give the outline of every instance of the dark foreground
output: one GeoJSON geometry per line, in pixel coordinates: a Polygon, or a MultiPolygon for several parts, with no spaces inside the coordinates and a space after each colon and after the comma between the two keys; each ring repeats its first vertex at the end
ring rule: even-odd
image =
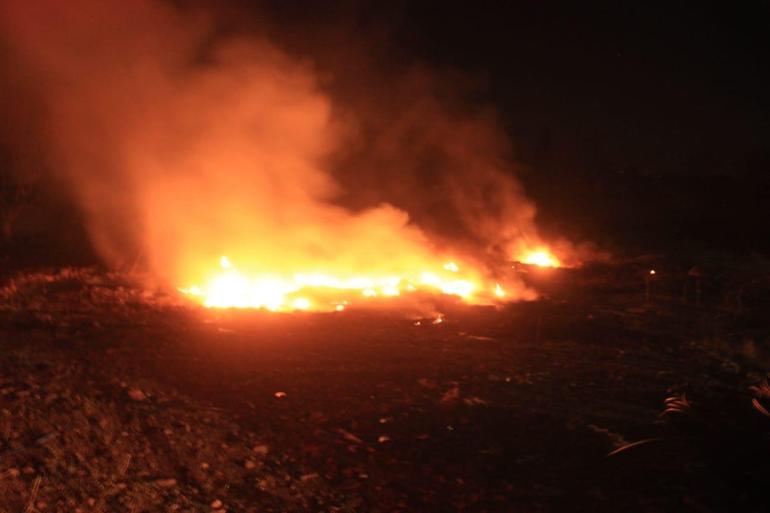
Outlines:
{"type": "Polygon", "coordinates": [[[745,259],[704,266],[699,305],[686,267],[650,260],[579,270],[529,273],[547,295],[541,302],[514,304],[499,311],[486,308],[449,308],[441,325],[378,313],[283,315],[209,311],[181,306],[175,299],[132,289],[115,276],[85,269],[22,275],[2,289],[0,345],[0,511],[245,511],[436,512],[641,511],[765,511],[769,421],[752,404],[748,386],[762,379],[767,366],[769,266],[761,259],[745,259]],[[661,416],[664,399],[684,393],[693,409],[661,416]],[[645,301],[644,275],[651,266],[658,267],[650,304],[645,301]],[[608,457],[609,452],[648,437],[655,440],[608,457]]]}

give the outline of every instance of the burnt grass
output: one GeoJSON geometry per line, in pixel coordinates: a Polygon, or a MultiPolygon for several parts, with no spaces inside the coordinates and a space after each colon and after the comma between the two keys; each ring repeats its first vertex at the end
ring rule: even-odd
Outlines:
{"type": "Polygon", "coordinates": [[[205,310],[162,292],[141,290],[123,276],[91,268],[46,269],[7,276],[0,300],[0,511],[208,511],[471,512],[552,511],[765,511],[769,421],[751,405],[750,385],[763,379],[767,367],[770,266],[763,258],[714,257],[700,259],[698,300],[690,264],[652,257],[570,270],[525,270],[524,276],[544,293],[541,300],[493,308],[444,305],[444,322],[418,321],[395,312],[350,311],[337,314],[281,314],[205,310]],[[693,411],[660,416],[665,398],[685,394],[693,411]],[[650,302],[645,298],[645,275],[654,266],[650,302]],[[626,445],[645,438],[654,440],[631,448],[626,445]]]}

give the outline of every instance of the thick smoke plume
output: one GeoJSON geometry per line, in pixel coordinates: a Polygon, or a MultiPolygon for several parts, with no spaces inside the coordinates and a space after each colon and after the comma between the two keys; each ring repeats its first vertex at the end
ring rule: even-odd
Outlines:
{"type": "Polygon", "coordinates": [[[534,224],[534,208],[505,168],[510,163],[507,145],[491,114],[470,114],[443,101],[438,81],[423,71],[406,72],[377,91],[349,90],[346,97],[327,91],[314,64],[288,54],[266,38],[223,33],[205,12],[189,12],[162,1],[75,0],[67,2],[1,0],[3,44],[13,53],[29,86],[44,101],[51,168],[64,179],[84,213],[94,245],[111,265],[120,266],[140,258],[154,274],[174,285],[200,273],[223,253],[242,264],[243,270],[282,272],[346,269],[388,272],[401,267],[433,264],[437,255],[462,254],[475,261],[511,258],[524,249],[539,245],[534,224]]]}

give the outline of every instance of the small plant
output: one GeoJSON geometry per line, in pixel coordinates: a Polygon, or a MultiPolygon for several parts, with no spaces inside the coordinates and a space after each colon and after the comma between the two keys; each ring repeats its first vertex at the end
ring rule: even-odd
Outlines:
{"type": "Polygon", "coordinates": [[[721,401],[716,407],[691,402],[685,393],[670,396],[664,399],[664,407],[659,417],[666,419],[668,425],[676,429],[677,435],[649,438],[628,443],[610,452],[608,456],[616,456],[630,450],[654,444],[673,442],[689,442],[698,445],[707,452],[731,451],[737,454],[744,449],[756,448],[770,433],[770,383],[767,378],[748,388],[751,395],[750,407],[742,401],[721,401]],[[763,415],[758,419],[756,413],[763,415]]]}

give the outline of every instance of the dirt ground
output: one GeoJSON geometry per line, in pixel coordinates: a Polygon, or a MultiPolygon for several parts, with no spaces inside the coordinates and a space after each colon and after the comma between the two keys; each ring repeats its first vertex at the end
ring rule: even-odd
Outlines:
{"type": "Polygon", "coordinates": [[[574,270],[521,270],[544,295],[540,300],[494,308],[446,306],[442,324],[392,313],[353,311],[331,314],[278,314],[205,310],[163,293],[141,290],[122,276],[90,268],[47,269],[8,276],[0,297],[0,512],[180,511],[255,512],[327,511],[331,512],[766,511],[765,482],[770,421],[751,405],[750,385],[761,380],[767,367],[770,268],[762,258],[714,259],[694,273],[687,265],[652,257],[574,270]],[[694,412],[662,415],[665,399],[684,395],[694,412]],[[657,270],[647,302],[645,276],[653,265],[657,270]],[[630,442],[653,439],[629,449],[630,442]]]}

